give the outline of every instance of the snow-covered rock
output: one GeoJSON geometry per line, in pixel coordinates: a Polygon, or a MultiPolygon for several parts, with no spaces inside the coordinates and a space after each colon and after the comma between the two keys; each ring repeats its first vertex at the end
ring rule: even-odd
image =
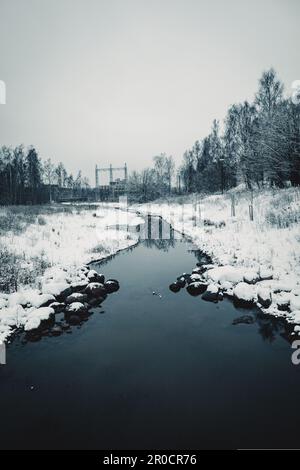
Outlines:
{"type": "Polygon", "coordinates": [[[49,306],[50,303],[55,302],[56,299],[55,298],[52,294],[39,294],[37,295],[27,296],[28,299],[30,304],[35,307],[38,308],[40,307],[49,306]]]}
{"type": "Polygon", "coordinates": [[[300,324],[300,310],[296,310],[287,314],[286,318],[288,321],[288,322],[296,324],[300,324]]]}
{"type": "Polygon", "coordinates": [[[50,307],[40,307],[42,308],[35,309],[28,315],[24,326],[24,330],[27,331],[38,328],[43,320],[48,320],[51,315],[54,314],[54,309],[50,307]]]}
{"type": "Polygon", "coordinates": [[[105,278],[103,274],[100,274],[96,271],[91,269],[87,274],[87,278],[89,282],[98,282],[103,284],[105,280],[105,278]]]}
{"type": "Polygon", "coordinates": [[[87,301],[88,299],[88,298],[87,294],[78,293],[74,292],[66,298],[65,302],[67,303],[65,304],[70,304],[75,302],[79,302],[83,303],[87,301]]]}
{"type": "Polygon", "coordinates": [[[0,323],[0,344],[3,344],[7,338],[11,335],[12,331],[12,328],[10,326],[6,325],[0,323]]]}
{"type": "Polygon", "coordinates": [[[207,285],[203,283],[199,282],[192,282],[186,288],[188,293],[193,296],[197,296],[200,295],[206,291],[207,285]]]}
{"type": "Polygon", "coordinates": [[[276,296],[276,300],[277,306],[279,311],[287,311],[289,310],[290,302],[290,297],[291,297],[290,293],[282,293],[276,296]]]}
{"type": "Polygon", "coordinates": [[[192,270],[192,274],[201,274],[206,270],[202,268],[204,267],[197,267],[192,270]]]}
{"type": "Polygon", "coordinates": [[[0,325],[11,326],[11,327],[15,326],[19,326],[23,324],[24,320],[26,317],[26,312],[24,308],[20,305],[15,305],[11,307],[7,307],[1,310],[0,311],[0,325]]]}
{"type": "Polygon", "coordinates": [[[55,313],[61,313],[65,308],[65,304],[63,303],[58,302],[54,302],[49,305],[49,307],[50,307],[54,309],[55,313]]]}
{"type": "Polygon", "coordinates": [[[120,287],[118,281],[114,279],[108,279],[104,284],[104,285],[106,292],[110,294],[111,293],[118,291],[120,287]]]}
{"type": "Polygon", "coordinates": [[[244,282],[248,283],[249,284],[254,284],[258,282],[260,278],[258,272],[255,270],[247,270],[244,274],[243,278],[244,282]]]}
{"type": "Polygon", "coordinates": [[[261,280],[269,280],[273,279],[273,271],[271,269],[264,267],[260,267],[259,274],[261,280]]]}
{"type": "Polygon", "coordinates": [[[201,282],[202,278],[202,276],[200,274],[196,273],[193,274],[192,273],[189,279],[189,282],[201,282]]]}
{"type": "Polygon", "coordinates": [[[251,306],[253,305],[255,297],[255,287],[252,285],[248,284],[244,282],[240,282],[234,287],[233,292],[234,299],[237,304],[244,307],[251,306]]]}
{"type": "Polygon", "coordinates": [[[70,295],[72,292],[70,285],[64,281],[55,281],[51,282],[45,283],[42,286],[42,292],[46,294],[52,294],[52,295],[57,297],[70,295]]]}
{"type": "Polygon", "coordinates": [[[75,281],[70,284],[70,286],[72,290],[72,292],[78,292],[82,291],[87,287],[88,283],[88,281],[86,280],[82,280],[78,281],[75,281]]]}
{"type": "Polygon", "coordinates": [[[180,288],[184,288],[186,284],[186,279],[183,277],[181,277],[177,279],[176,283],[180,288]]]}
{"type": "Polygon", "coordinates": [[[69,304],[66,308],[66,312],[70,314],[81,314],[86,312],[87,310],[85,306],[85,305],[80,302],[76,302],[69,304]]]}
{"type": "MultiPolygon", "coordinates": [[[[28,302],[29,302],[25,292],[21,291],[17,292],[15,292],[9,295],[8,300],[8,305],[9,307],[13,307],[19,305],[26,306],[28,302]]],[[[38,291],[35,292],[38,293],[38,291]]]]}
{"type": "Polygon", "coordinates": [[[233,288],[233,284],[231,282],[227,281],[222,281],[220,284],[220,288],[225,291],[228,291],[232,289],[233,288]]]}
{"type": "Polygon", "coordinates": [[[179,281],[178,281],[171,283],[169,286],[170,291],[174,293],[178,293],[181,289],[181,283],[180,285],[179,281]]]}
{"type": "Polygon", "coordinates": [[[269,308],[272,302],[272,297],[270,289],[259,287],[257,291],[257,299],[260,304],[263,308],[269,308]]]}
{"type": "Polygon", "coordinates": [[[290,307],[291,311],[296,311],[300,310],[300,296],[298,296],[291,294],[290,301],[290,307]]]}
{"type": "MultiPolygon", "coordinates": [[[[43,214],[45,221],[44,225],[29,224],[27,228],[19,234],[15,234],[12,247],[11,238],[8,234],[1,235],[1,244],[6,245],[17,255],[24,256],[22,268],[33,272],[38,260],[42,259],[47,263],[53,265],[40,276],[36,276],[33,287],[38,289],[21,288],[18,292],[8,295],[0,292],[0,310],[3,314],[0,320],[0,338],[6,338],[13,331],[13,327],[17,326],[15,310],[21,306],[25,306],[24,321],[19,325],[22,326],[32,309],[45,306],[50,302],[54,304],[63,302],[73,292],[82,291],[88,286],[88,280],[86,276],[91,270],[85,263],[105,258],[138,243],[139,234],[125,230],[127,225],[131,226],[142,223],[143,219],[137,218],[135,214],[125,213],[125,228],[107,228],[107,225],[115,222],[119,223],[123,216],[115,218],[116,212],[115,208],[101,204],[101,210],[97,217],[93,217],[93,211],[87,210],[74,211],[70,214],[61,213],[43,214]],[[39,294],[56,297],[43,297],[39,294]]],[[[105,280],[97,272],[97,280],[105,280]]],[[[36,318],[30,322],[37,324],[36,318]]],[[[94,209],[97,210],[97,203],[94,209]]],[[[63,307],[59,306],[59,310],[63,307]]]]}
{"type": "Polygon", "coordinates": [[[241,268],[233,266],[222,266],[215,268],[211,269],[204,274],[206,274],[206,278],[212,280],[212,281],[222,283],[226,281],[230,282],[234,284],[241,282],[244,278],[244,274],[245,270],[241,268]]]}
{"type": "Polygon", "coordinates": [[[213,284],[209,284],[207,287],[206,291],[203,293],[202,298],[202,299],[206,301],[215,302],[218,300],[219,296],[219,288],[217,285],[213,284]]]}
{"type": "Polygon", "coordinates": [[[291,293],[293,296],[297,296],[300,297],[300,287],[298,288],[296,288],[291,291],[291,293]]]}
{"type": "Polygon", "coordinates": [[[104,297],[108,294],[106,294],[106,290],[103,284],[102,283],[94,282],[88,285],[85,290],[86,294],[93,297],[104,297]]]}
{"type": "Polygon", "coordinates": [[[13,293],[8,296],[8,306],[11,307],[18,305],[26,306],[29,305],[38,308],[42,306],[47,306],[51,302],[55,301],[55,297],[51,294],[42,294],[36,289],[25,289],[18,292],[13,293]]]}

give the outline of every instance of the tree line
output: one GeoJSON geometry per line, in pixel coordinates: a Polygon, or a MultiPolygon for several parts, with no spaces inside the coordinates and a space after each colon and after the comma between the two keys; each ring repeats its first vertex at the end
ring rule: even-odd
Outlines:
{"type": "MultiPolygon", "coordinates": [[[[289,184],[295,186],[300,185],[300,99],[294,103],[292,99],[284,97],[284,87],[273,68],[264,72],[259,81],[259,86],[252,103],[247,101],[229,106],[222,128],[219,121],[214,120],[209,134],[202,139],[195,142],[193,146],[184,153],[182,163],[177,172],[176,186],[173,179],[173,192],[186,193],[201,192],[208,193],[227,190],[242,183],[249,189],[266,185],[282,187],[289,184]]],[[[170,177],[175,176],[173,159],[163,154],[155,158],[153,167],[131,175],[129,189],[132,196],[138,194],[140,200],[147,201],[166,194],[171,191],[170,177]]]]}
{"type": "MultiPolygon", "coordinates": [[[[173,157],[164,153],[154,157],[152,167],[139,172],[134,171],[129,178],[127,190],[130,198],[143,202],[166,196],[174,192],[185,193],[200,192],[207,193],[226,190],[242,183],[249,189],[258,188],[267,184],[276,187],[291,185],[296,186],[300,185],[300,97],[296,100],[284,96],[284,88],[275,71],[271,69],[262,74],[253,102],[246,101],[230,106],[223,123],[214,120],[209,134],[201,140],[197,140],[192,147],[184,153],[182,163],[176,174],[173,157]]],[[[90,189],[88,180],[79,172],[75,178],[67,172],[63,164],[54,165],[50,159],[43,162],[34,147],[26,148],[22,145],[13,148],[3,146],[0,150],[0,204],[35,204],[50,201],[59,191],[62,195],[65,190],[70,190],[73,197],[85,195],[92,199],[96,197],[96,192],[90,189]]]]}
{"type": "Polygon", "coordinates": [[[281,188],[288,184],[295,186],[300,185],[300,104],[294,103],[291,98],[284,97],[284,87],[273,68],[264,72],[260,78],[258,90],[252,103],[247,102],[231,105],[224,120],[222,133],[218,121],[214,119],[211,131],[204,139],[196,141],[192,148],[185,152],[179,174],[185,192],[192,192],[197,191],[212,192],[229,189],[243,182],[248,189],[269,185],[281,188]]]}
{"type": "Polygon", "coordinates": [[[0,149],[0,204],[10,205],[11,204],[37,204],[51,201],[54,195],[65,189],[71,190],[73,195],[81,194],[90,187],[87,178],[82,177],[81,171],[74,179],[73,174],[69,174],[62,163],[54,165],[50,158],[43,162],[34,147],[25,148],[22,144],[14,148],[3,146],[0,149]]]}
{"type": "Polygon", "coordinates": [[[128,186],[128,193],[131,198],[137,201],[143,202],[152,200],[172,193],[172,184],[175,168],[174,158],[163,153],[153,158],[153,168],[147,168],[140,172],[134,171],[129,179],[128,186]]]}

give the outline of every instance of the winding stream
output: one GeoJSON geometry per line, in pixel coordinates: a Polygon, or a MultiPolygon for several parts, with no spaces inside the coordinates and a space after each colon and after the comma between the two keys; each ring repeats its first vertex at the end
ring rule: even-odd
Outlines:
{"type": "MultiPolygon", "coordinates": [[[[284,322],[266,317],[256,311],[238,310],[228,298],[216,305],[188,295],[184,289],[177,294],[170,292],[167,286],[182,273],[191,271],[201,255],[190,242],[183,240],[163,240],[141,241],[138,246],[120,253],[111,259],[95,266],[99,271],[120,281],[121,289],[114,294],[81,325],[58,337],[43,337],[39,342],[26,342],[23,334],[16,337],[7,352],[7,365],[0,367],[0,448],[63,449],[174,449],[276,447],[299,447],[298,430],[300,422],[300,368],[291,364],[292,352],[284,322]],[[254,324],[231,325],[234,319],[249,313],[255,318],[254,324]]],[[[171,230],[164,222],[160,230],[171,230]]]]}

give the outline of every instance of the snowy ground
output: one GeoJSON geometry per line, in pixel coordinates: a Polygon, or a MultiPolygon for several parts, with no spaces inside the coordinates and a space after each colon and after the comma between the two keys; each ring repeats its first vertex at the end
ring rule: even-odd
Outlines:
{"type": "Polygon", "coordinates": [[[178,230],[191,237],[197,246],[212,257],[215,267],[207,271],[203,277],[209,282],[213,282],[222,290],[250,302],[254,302],[260,305],[272,302],[270,307],[263,310],[267,313],[286,317],[291,323],[300,323],[300,193],[298,189],[290,188],[274,191],[269,189],[255,193],[253,197],[253,221],[250,220],[249,207],[252,198],[250,192],[240,189],[221,195],[215,195],[201,198],[196,195],[148,204],[132,206],[142,213],[150,213],[160,215],[178,230]],[[235,215],[233,215],[233,207],[232,198],[234,198],[235,215]]]}
{"type": "MultiPolygon", "coordinates": [[[[13,254],[18,262],[18,270],[36,274],[30,277],[31,281],[28,285],[18,285],[17,292],[9,294],[0,293],[0,341],[7,339],[17,325],[29,329],[49,314],[49,307],[40,307],[48,301],[45,296],[54,294],[73,282],[79,282],[82,278],[81,265],[96,259],[101,259],[137,243],[138,236],[133,229],[129,233],[125,226],[134,227],[144,221],[134,211],[159,215],[172,224],[175,229],[191,237],[197,247],[211,256],[214,264],[201,272],[198,281],[208,284],[208,294],[226,293],[250,306],[257,303],[265,313],[284,317],[293,324],[300,324],[300,190],[292,188],[278,191],[266,190],[255,193],[253,200],[253,222],[249,216],[249,206],[252,202],[251,193],[238,189],[229,193],[202,198],[198,195],[178,198],[149,204],[132,206],[129,213],[113,209],[116,204],[94,205],[88,211],[81,205],[69,208],[69,212],[47,213],[26,226],[24,230],[0,232],[0,255],[3,247],[13,254]]],[[[300,333],[300,326],[295,325],[295,333],[300,333]]]]}
{"type": "MultiPolygon", "coordinates": [[[[18,285],[17,292],[8,294],[0,291],[0,342],[8,338],[12,332],[15,326],[27,326],[35,322],[28,323],[28,316],[43,315],[49,315],[49,310],[39,309],[39,313],[34,311],[48,299],[40,295],[49,295],[53,293],[49,288],[49,282],[54,287],[62,289],[64,285],[81,279],[80,266],[93,260],[99,260],[137,243],[138,235],[134,229],[136,225],[143,223],[143,219],[139,218],[134,214],[129,214],[114,210],[112,206],[96,205],[93,209],[85,210],[83,206],[79,208],[75,206],[67,212],[47,213],[41,215],[40,211],[34,223],[28,224],[24,230],[18,231],[11,230],[2,232],[0,239],[0,248],[7,250],[13,261],[18,262],[18,269],[25,272],[21,279],[29,278],[33,281],[26,285],[18,285]],[[46,268],[36,275],[41,266],[46,268]],[[133,229],[128,231],[126,225],[133,229]],[[119,230],[115,226],[119,224],[119,230]]],[[[2,209],[0,216],[6,216],[9,209],[2,209]]]]}

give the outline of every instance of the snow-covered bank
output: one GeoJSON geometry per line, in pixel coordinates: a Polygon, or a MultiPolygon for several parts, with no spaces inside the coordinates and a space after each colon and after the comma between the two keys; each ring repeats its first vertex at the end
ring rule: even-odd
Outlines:
{"type": "Polygon", "coordinates": [[[138,242],[138,234],[133,230],[127,231],[128,227],[135,227],[145,221],[132,213],[123,213],[110,206],[101,205],[91,210],[85,210],[81,207],[78,211],[75,206],[71,211],[64,213],[43,214],[42,219],[37,217],[36,222],[28,225],[23,231],[16,233],[12,231],[3,233],[0,237],[0,246],[8,250],[15,259],[21,260],[20,267],[25,273],[30,272],[34,281],[28,285],[18,285],[17,292],[9,294],[0,292],[0,342],[8,338],[16,326],[25,326],[27,330],[40,322],[40,315],[46,316],[51,314],[49,307],[39,308],[48,302],[47,295],[54,295],[70,284],[82,280],[82,273],[79,268],[81,265],[113,255],[119,251],[134,245],[138,242]],[[34,276],[36,265],[36,260],[42,260],[46,269],[39,275],[34,276]]]}
{"type": "Polygon", "coordinates": [[[199,248],[210,256],[215,264],[214,268],[206,272],[207,281],[212,281],[229,294],[249,298],[259,304],[266,313],[286,317],[288,321],[300,324],[300,193],[298,189],[291,188],[280,190],[266,190],[258,192],[253,197],[249,192],[242,190],[202,198],[196,195],[148,204],[132,206],[143,214],[149,213],[159,215],[172,224],[174,228],[188,235],[199,248]],[[250,220],[249,209],[253,205],[253,221],[250,220]],[[267,306],[269,297],[273,300],[268,308],[262,306],[267,306]]]}

